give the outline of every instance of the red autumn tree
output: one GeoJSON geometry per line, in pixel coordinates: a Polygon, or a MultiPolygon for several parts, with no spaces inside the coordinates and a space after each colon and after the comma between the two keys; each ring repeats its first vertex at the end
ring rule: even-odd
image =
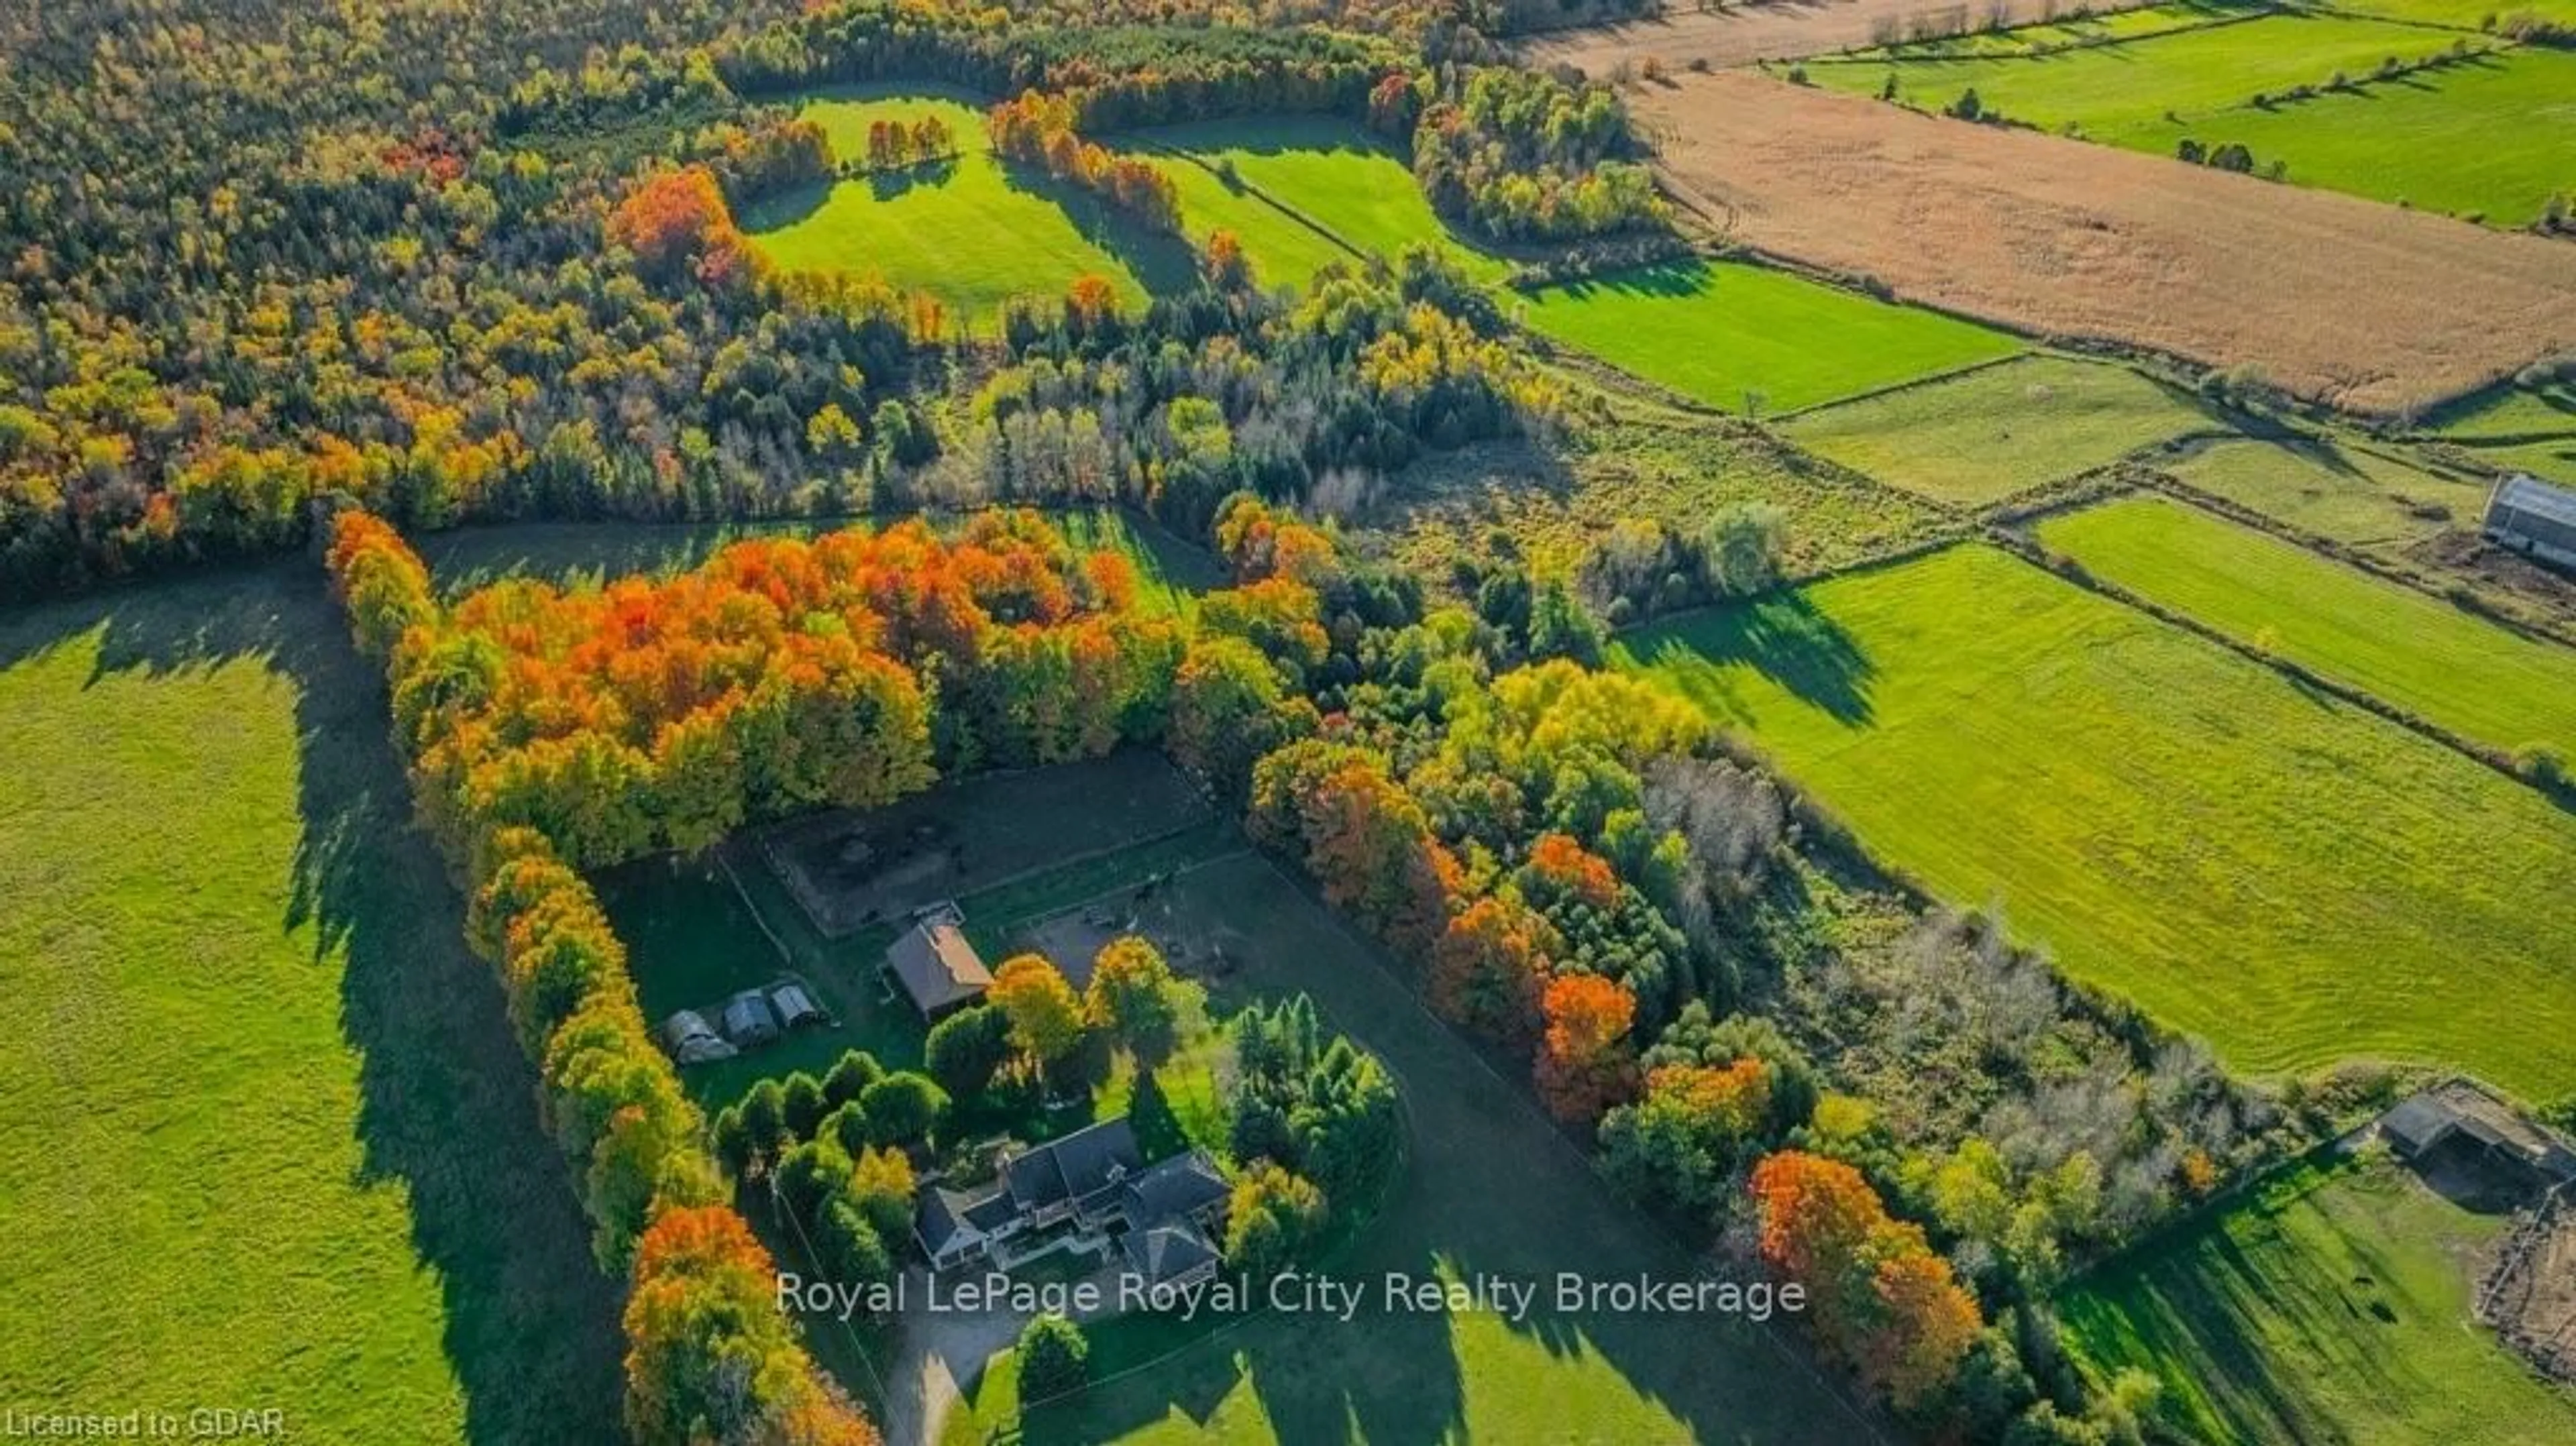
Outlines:
{"type": "Polygon", "coordinates": [[[1635,1090],[1635,1062],[1627,1038],[1636,1010],[1635,996],[1621,984],[1595,975],[1567,974],[1549,983],[1541,1000],[1546,1023],[1543,1047],[1534,1070],[1537,1088],[1553,1114],[1565,1122],[1589,1125],[1635,1090]]]}

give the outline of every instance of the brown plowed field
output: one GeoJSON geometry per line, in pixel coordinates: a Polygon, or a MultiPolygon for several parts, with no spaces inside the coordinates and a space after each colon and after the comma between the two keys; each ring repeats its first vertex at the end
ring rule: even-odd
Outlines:
{"type": "MultiPolygon", "coordinates": [[[[1725,68],[1767,59],[1792,59],[1881,44],[1890,23],[1901,36],[1926,23],[1933,33],[1951,34],[1986,25],[1997,6],[1994,0],[1979,0],[1973,7],[1959,0],[1771,0],[1767,3],[1735,5],[1723,12],[1682,11],[1661,17],[1601,24],[1534,36],[1522,45],[1526,60],[1541,66],[1567,62],[1598,78],[1607,77],[1622,60],[1640,64],[1653,57],[1678,70],[1696,59],[1725,68]]],[[[2073,6],[2060,0],[1999,0],[2012,25],[2024,24],[2072,12],[2073,6]]],[[[2091,6],[2093,14],[2129,8],[2151,0],[2111,0],[2091,6]]]]}
{"type": "Polygon", "coordinates": [[[1659,147],[1666,183],[1711,225],[1761,252],[1848,274],[1874,276],[1905,297],[2039,334],[2127,343],[2221,368],[2250,363],[2299,394],[2362,412],[2392,412],[2457,396],[2576,343],[2576,243],[2488,230],[2437,216],[2043,135],[1928,117],[1867,99],[1834,95],[1746,73],[1717,73],[1640,86],[1630,101],[1659,147]]]}

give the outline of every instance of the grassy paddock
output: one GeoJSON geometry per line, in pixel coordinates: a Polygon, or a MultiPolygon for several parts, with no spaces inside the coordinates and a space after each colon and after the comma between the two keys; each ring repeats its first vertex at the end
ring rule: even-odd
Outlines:
{"type": "Polygon", "coordinates": [[[1983,506],[2117,460],[2141,448],[2223,424],[2192,400],[2126,368],[2054,357],[2029,357],[1946,380],[1799,415],[1780,428],[1791,443],[1877,479],[1953,506],[1983,506]]]}
{"type": "Polygon", "coordinates": [[[1181,152],[1191,160],[1165,162],[1181,186],[1185,222],[1196,239],[1219,227],[1235,230],[1264,284],[1303,287],[1323,265],[1358,253],[1392,257],[1413,243],[1434,243],[1479,282],[1496,283],[1511,269],[1509,260],[1459,237],[1434,213],[1403,159],[1359,126],[1330,117],[1271,117],[1200,122],[1148,131],[1139,137],[1156,148],[1181,152]]]}
{"type": "MultiPolygon", "coordinates": [[[[941,819],[974,866],[971,872],[926,882],[875,921],[833,938],[818,929],[749,838],[736,838],[708,859],[653,858],[608,871],[597,880],[599,893],[631,955],[644,1009],[656,1021],[681,1008],[704,1008],[791,971],[811,983],[838,1023],[799,1032],[772,1046],[682,1072],[693,1096],[712,1107],[731,1102],[757,1081],[803,1070],[820,1075],[848,1048],[864,1049],[893,1069],[918,1066],[926,1032],[906,999],[886,996],[878,971],[907,909],[953,896],[965,912],[969,937],[992,966],[1014,951],[1026,923],[1067,906],[1242,847],[1230,826],[1211,819],[1180,777],[1156,755],[1132,750],[1099,760],[965,779],[869,815],[871,833],[902,838],[916,820],[941,819]]],[[[1070,968],[1087,968],[1088,961],[1058,960],[1070,968]]]]}
{"type": "Polygon", "coordinates": [[[989,332],[1000,304],[1017,296],[1057,297],[1082,274],[1099,274],[1113,282],[1130,305],[1142,305],[1148,293],[1187,288],[1194,269],[1186,247],[1136,227],[1089,195],[1024,167],[1006,165],[988,151],[981,111],[964,104],[953,91],[874,89],[836,92],[807,101],[800,113],[825,125],[841,156],[864,155],[865,129],[875,119],[913,120],[935,111],[955,127],[966,152],[954,161],[809,188],[754,206],[742,222],[768,257],[783,269],[876,273],[900,290],[929,292],[949,303],[959,324],[989,332]]]}
{"type": "Polygon", "coordinates": [[[2412,467],[2369,451],[2328,442],[2284,442],[2232,439],[2214,442],[2165,465],[2166,472],[2187,485],[2301,531],[2356,546],[2399,545],[2430,537],[2450,528],[2475,528],[2489,489],[2482,481],[2457,479],[2412,467]]]}
{"type": "Polygon", "coordinates": [[[1769,268],[1726,262],[1684,260],[1544,288],[1511,298],[1506,305],[1530,328],[1705,404],[1728,411],[1773,410],[1800,408],[2010,355],[2021,345],[2004,333],[1921,309],[1891,305],[1769,268]]]}
{"type": "Polygon", "coordinates": [[[2438,434],[2444,439],[2465,443],[2566,437],[2576,439],[2576,384],[2559,384],[2540,389],[2512,388],[2481,399],[2470,406],[2439,419],[2438,434]]]}
{"type": "Polygon", "coordinates": [[[2157,1411],[2182,1438],[2276,1446],[2325,1441],[2377,1446],[2438,1441],[2457,1446],[2531,1446],[2576,1439],[2576,1393],[2543,1384],[2474,1321],[2469,1305],[2474,1272],[2508,1221],[2455,1204],[2395,1164],[2303,1162],[2228,1208],[2097,1272],[2060,1296],[2057,1304],[2073,1354],[2096,1374],[2139,1367],[2162,1382],[2157,1411]]]}
{"type": "Polygon", "coordinates": [[[2523,637],[2421,592],[2370,576],[2272,537],[2159,497],[2137,497],[2050,519],[2037,530],[2041,542],[2078,560],[2088,571],[2232,636],[2353,686],[2477,742],[2508,750],[2547,744],[2564,757],[2576,757],[2576,650],[2523,637]]]}
{"type": "Polygon", "coordinates": [[[0,705],[12,767],[0,772],[0,988],[16,1010],[19,1037],[0,1056],[0,1237],[11,1299],[0,1315],[0,1381],[19,1410],[184,1410],[193,1405],[284,1409],[293,1440],[533,1443],[618,1441],[616,1300],[591,1262],[573,1189],[531,1106],[532,1084],[487,971],[462,948],[459,901],[410,817],[406,784],[384,740],[381,685],[344,643],[345,625],[307,564],[210,576],[13,613],[0,623],[0,705]]]}
{"type": "Polygon", "coordinates": [[[1979,545],[1891,568],[1839,577],[1794,594],[1626,635],[1617,661],[1661,680],[1764,749],[1880,856],[1960,904],[2001,906],[2022,936],[2049,945],[2072,976],[2128,996],[2171,1026],[2207,1038],[2232,1065],[2255,1073],[2297,1072],[2356,1055],[2462,1066],[2535,1099],[2576,1088],[2576,1058],[2563,1045],[2576,1023],[2576,924],[2529,903],[2576,886],[2576,815],[2453,751],[2324,695],[2301,690],[2268,668],[1979,545]]]}
{"type": "MultiPolygon", "coordinates": [[[[1016,1422],[1020,1441],[1093,1443],[1522,1440],[1797,1442],[1858,1430],[1838,1404],[1754,1328],[1729,1320],[1539,1312],[1518,1326],[1497,1315],[1387,1312],[1374,1289],[1384,1273],[1537,1276],[1574,1269],[1602,1279],[1679,1273],[1688,1267],[1598,1182],[1512,1083],[1494,1079],[1476,1054],[1419,1009],[1368,948],[1257,855],[1239,855],[1183,876],[1167,890],[1172,928],[1222,946],[1233,967],[1212,982],[1217,1010],[1308,991],[1333,1024],[1382,1057],[1400,1080],[1410,1121],[1410,1167],[1367,1232],[1333,1272],[1371,1285],[1370,1303],[1349,1322],[1269,1315],[1188,1348],[1172,1359],[1016,1422]]],[[[1006,1354],[976,1383],[940,1439],[952,1446],[1008,1437],[1018,1410],[1012,1362],[1006,1354]]],[[[1104,1342],[1155,1323],[1103,1326],[1104,1342]]]]}

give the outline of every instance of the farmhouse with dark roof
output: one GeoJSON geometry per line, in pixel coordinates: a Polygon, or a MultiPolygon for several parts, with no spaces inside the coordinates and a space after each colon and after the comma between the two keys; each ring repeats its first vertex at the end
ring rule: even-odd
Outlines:
{"type": "Polygon", "coordinates": [[[917,1194],[916,1237],[935,1271],[991,1260],[1008,1265],[1015,1246],[1034,1245],[1036,1235],[1069,1221],[1075,1247],[1097,1253],[1119,1244],[1132,1267],[1153,1284],[1182,1284],[1211,1275],[1222,1260],[1213,1242],[1231,1189],[1208,1155],[1196,1150],[1147,1164],[1129,1122],[1120,1116],[1005,1158],[996,1180],[968,1192],[926,1183],[917,1194]]]}

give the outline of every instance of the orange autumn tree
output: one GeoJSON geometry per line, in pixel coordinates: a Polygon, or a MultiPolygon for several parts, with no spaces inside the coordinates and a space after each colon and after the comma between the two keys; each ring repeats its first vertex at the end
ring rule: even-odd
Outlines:
{"type": "Polygon", "coordinates": [[[776,1304],[777,1271],[771,1258],[736,1211],[722,1205],[664,1210],[641,1238],[623,1324],[628,1339],[626,1417],[633,1439],[644,1446],[690,1446],[707,1441],[773,1442],[786,1446],[874,1446],[879,1437],[867,1421],[826,1387],[776,1304]]]}
{"type": "Polygon", "coordinates": [[[631,251],[646,271],[669,277],[694,264],[703,280],[750,273],[753,253],[736,225],[715,174],[701,165],[679,170],[656,173],[632,190],[610,215],[605,229],[608,242],[631,251]]]}
{"type": "Polygon", "coordinates": [[[1082,552],[1035,513],[989,512],[945,539],[917,520],[873,532],[739,542],[689,573],[566,592],[526,579],[486,587],[441,614],[410,551],[375,519],[351,513],[339,521],[333,565],[365,646],[381,654],[414,640],[393,673],[396,730],[413,752],[422,812],[443,835],[462,843],[476,826],[534,826],[576,867],[596,867],[662,848],[699,851],[748,822],[819,805],[876,806],[927,786],[938,770],[1065,761],[1160,736],[1184,645],[1177,623],[1137,613],[1132,569],[1082,552]]]}
{"type": "Polygon", "coordinates": [[[1557,1119],[1588,1126],[1634,1090],[1636,1065],[1627,1038],[1636,1010],[1636,998],[1625,986],[1595,975],[1567,974],[1550,981],[1541,1000],[1547,1028],[1534,1072],[1537,1089],[1557,1119]]]}
{"type": "Polygon", "coordinates": [[[1513,898],[1487,895],[1451,919],[1432,951],[1428,989],[1434,1009],[1449,1021],[1514,1049],[1526,1047],[1538,1027],[1543,979],[1549,967],[1544,953],[1548,925],[1513,898]]]}
{"type": "Polygon", "coordinates": [[[1975,1302],[1955,1280],[1947,1262],[1931,1251],[1920,1226],[1890,1218],[1877,1194],[1856,1169],[1840,1161],[1793,1150],[1767,1156],[1754,1168],[1748,1188],[1760,1220],[1760,1251],[1773,1272],[1808,1289],[1810,1324],[1826,1349],[1849,1363],[1867,1386],[1902,1409],[1919,1405],[1952,1379],[1983,1324],[1975,1302]]]}

